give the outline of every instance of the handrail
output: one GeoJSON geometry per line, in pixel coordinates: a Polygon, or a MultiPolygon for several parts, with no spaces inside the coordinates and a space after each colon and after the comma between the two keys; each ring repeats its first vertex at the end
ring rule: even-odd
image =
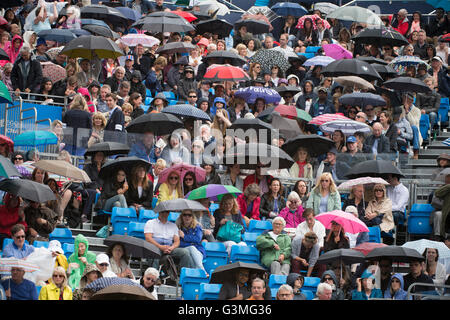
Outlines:
{"type": "Polygon", "coordinates": [[[411,292],[412,288],[419,285],[421,286],[435,288],[433,289],[439,288],[443,288],[450,289],[450,285],[433,284],[416,282],[410,285],[407,291],[407,299],[408,299],[412,296],[433,297],[439,297],[439,300],[450,300],[450,297],[440,293],[441,292],[435,291],[437,295],[433,294],[427,294],[422,292],[414,293],[416,292],[411,292]]]}
{"type": "Polygon", "coordinates": [[[9,91],[13,100],[15,100],[19,98],[19,97],[25,102],[37,104],[43,104],[44,101],[40,101],[32,99],[31,98],[32,96],[37,97],[46,97],[54,100],[57,99],[64,99],[64,102],[61,103],[57,102],[48,103],[47,105],[62,106],[64,109],[67,104],[68,98],[68,96],[47,95],[36,93],[19,92],[17,95],[15,91],[9,91]],[[23,97],[27,97],[28,98],[23,98],[23,97]]]}

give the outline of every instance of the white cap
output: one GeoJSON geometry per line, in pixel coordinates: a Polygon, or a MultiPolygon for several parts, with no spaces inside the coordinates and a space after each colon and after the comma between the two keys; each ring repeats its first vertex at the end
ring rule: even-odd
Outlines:
{"type": "Polygon", "coordinates": [[[62,249],[61,244],[58,240],[51,240],[49,243],[48,249],[52,252],[58,252],[56,253],[64,254],[64,250],[62,249]]]}
{"type": "Polygon", "coordinates": [[[98,254],[96,258],[96,262],[99,264],[107,263],[108,265],[110,264],[109,259],[109,258],[106,254],[102,253],[100,254],[98,254]]]}

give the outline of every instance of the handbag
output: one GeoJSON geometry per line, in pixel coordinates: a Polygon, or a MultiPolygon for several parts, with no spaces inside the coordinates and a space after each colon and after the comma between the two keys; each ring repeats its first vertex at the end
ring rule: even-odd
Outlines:
{"type": "Polygon", "coordinates": [[[109,234],[109,227],[110,226],[106,225],[102,227],[96,234],[97,237],[102,238],[107,238],[109,234]]]}
{"type": "Polygon", "coordinates": [[[217,239],[221,241],[233,241],[237,243],[241,241],[241,234],[243,229],[244,229],[242,225],[238,223],[231,221],[227,221],[227,223],[220,228],[217,234],[217,239]]]}
{"type": "Polygon", "coordinates": [[[443,202],[443,200],[439,198],[434,195],[433,195],[431,203],[432,207],[437,211],[443,210],[442,209],[444,200],[443,202]]]}

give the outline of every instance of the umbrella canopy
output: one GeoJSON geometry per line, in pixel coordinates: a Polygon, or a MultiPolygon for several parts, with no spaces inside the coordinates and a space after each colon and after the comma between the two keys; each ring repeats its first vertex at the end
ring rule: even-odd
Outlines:
{"type": "Polygon", "coordinates": [[[398,75],[397,71],[390,66],[388,65],[384,65],[376,63],[373,63],[372,65],[375,69],[383,78],[390,77],[395,77],[398,75]]]}
{"type": "Polygon", "coordinates": [[[164,45],[160,47],[156,50],[156,53],[161,54],[165,54],[184,53],[188,53],[193,50],[197,47],[188,42],[180,42],[176,41],[178,42],[171,42],[164,45]]]}
{"type": "Polygon", "coordinates": [[[351,38],[357,43],[372,44],[380,47],[384,45],[396,46],[398,47],[409,44],[408,40],[399,32],[391,28],[381,27],[375,28],[365,28],[351,38]]]}
{"type": "Polygon", "coordinates": [[[3,82],[4,81],[0,81],[0,103],[11,103],[12,105],[13,101],[11,95],[9,92],[9,90],[3,82]]]}
{"type": "Polygon", "coordinates": [[[9,159],[1,155],[0,156],[0,177],[8,178],[15,177],[21,177],[21,175],[17,169],[9,159]]]}
{"type": "Polygon", "coordinates": [[[37,34],[39,38],[42,38],[48,41],[53,41],[61,43],[67,43],[76,38],[76,35],[68,29],[53,29],[55,28],[41,31],[37,34]]]}
{"type": "Polygon", "coordinates": [[[190,23],[198,19],[196,16],[191,13],[186,11],[182,11],[172,10],[171,12],[177,15],[178,15],[186,20],[190,23]]]}
{"type": "Polygon", "coordinates": [[[338,101],[344,105],[346,105],[364,107],[368,105],[377,106],[385,106],[386,102],[380,95],[366,92],[354,92],[349,94],[345,94],[340,97],[339,97],[338,101]]]}
{"type": "Polygon", "coordinates": [[[273,66],[277,66],[284,72],[288,71],[290,64],[285,56],[282,52],[268,49],[259,49],[250,59],[251,62],[259,63],[260,65],[269,70],[271,70],[273,66]]]}
{"type": "Polygon", "coordinates": [[[210,65],[213,64],[229,64],[233,66],[240,67],[247,63],[246,59],[231,51],[220,50],[218,51],[213,51],[212,53],[208,53],[205,57],[202,58],[202,62],[210,63],[210,65]]]}
{"type": "Polygon", "coordinates": [[[365,257],[363,253],[350,249],[336,249],[327,252],[323,254],[318,258],[317,263],[324,264],[330,264],[336,261],[338,261],[342,264],[348,265],[356,263],[361,263],[365,261],[365,257]]]}
{"type": "Polygon", "coordinates": [[[11,257],[12,258],[0,258],[0,274],[8,274],[10,273],[12,268],[20,268],[24,270],[25,272],[29,273],[33,272],[38,271],[40,270],[39,266],[31,262],[26,261],[23,259],[19,259],[11,257]]]}
{"type": "Polygon", "coordinates": [[[427,93],[431,91],[431,89],[422,81],[416,78],[406,77],[398,77],[390,80],[386,81],[385,81],[383,85],[387,88],[396,90],[404,92],[408,92],[408,91],[412,92],[421,93],[427,93]]]}
{"type": "Polygon", "coordinates": [[[42,73],[43,77],[49,78],[52,82],[53,83],[55,83],[66,78],[67,78],[67,74],[66,69],[61,66],[56,64],[49,61],[45,62],[40,62],[42,69],[42,73]]]}
{"type": "MultiPolygon", "coordinates": [[[[61,52],[64,47],[62,46],[58,47],[55,47],[51,48],[46,51],[47,55],[52,59],[56,59],[57,55],[61,52]]],[[[83,29],[70,29],[72,33],[75,30],[81,30],[83,29]]],[[[87,31],[83,30],[84,31],[85,31],[87,35],[89,35],[91,34],[87,31]]],[[[74,34],[76,34],[78,36],[75,32],[74,34]]]]}
{"type": "Polygon", "coordinates": [[[209,184],[195,189],[188,193],[185,198],[189,200],[198,200],[207,198],[213,201],[221,201],[222,197],[226,194],[231,194],[235,197],[242,193],[242,191],[233,186],[229,185],[213,184],[209,184]]]}
{"type": "Polygon", "coordinates": [[[23,5],[24,4],[23,0],[2,0],[2,2],[0,4],[0,8],[9,9],[7,8],[19,7],[23,5]]]}
{"type": "Polygon", "coordinates": [[[181,199],[169,200],[165,201],[158,203],[158,204],[153,210],[158,213],[161,212],[165,211],[176,212],[180,212],[184,210],[201,211],[205,211],[205,207],[203,205],[196,201],[185,199],[179,198],[181,199]]]}
{"type": "Polygon", "coordinates": [[[323,56],[319,55],[311,58],[304,62],[303,65],[306,66],[312,67],[313,66],[322,66],[322,67],[326,66],[332,62],[336,60],[335,59],[329,56],[323,56]]]}
{"type": "Polygon", "coordinates": [[[291,119],[298,119],[306,121],[308,121],[312,120],[312,117],[305,111],[294,106],[289,105],[285,105],[279,104],[279,105],[267,108],[260,113],[257,118],[263,119],[274,114],[274,112],[278,113],[280,116],[285,117],[291,119]]]}
{"type": "Polygon", "coordinates": [[[30,180],[26,179],[6,179],[1,181],[0,182],[0,189],[7,192],[31,201],[42,203],[53,200],[56,200],[56,197],[52,190],[47,185],[30,180]]]}
{"type": "Polygon", "coordinates": [[[379,58],[376,58],[372,56],[367,56],[369,57],[363,56],[358,56],[357,59],[364,61],[370,64],[375,64],[375,63],[379,64],[386,65],[389,63],[379,58]]]}
{"type": "Polygon", "coordinates": [[[271,123],[274,129],[277,129],[281,135],[284,135],[286,139],[290,139],[295,137],[303,133],[299,126],[297,120],[285,118],[276,112],[272,115],[272,119],[271,123]]]}
{"type": "Polygon", "coordinates": [[[368,81],[357,76],[340,76],[335,78],[334,77],[334,81],[344,86],[348,86],[353,87],[360,89],[375,90],[375,87],[368,81]]]}
{"type": "Polygon", "coordinates": [[[228,65],[222,66],[218,65],[214,65],[213,67],[208,68],[207,72],[204,74],[203,79],[212,82],[232,81],[234,82],[247,81],[251,79],[246,72],[240,67],[236,67],[228,65]]]}
{"type": "Polygon", "coordinates": [[[88,183],[92,181],[91,180],[85,171],[80,169],[68,162],[63,160],[40,160],[33,163],[34,167],[53,173],[57,175],[69,178],[75,180],[88,183]]]}
{"type": "Polygon", "coordinates": [[[295,95],[300,92],[302,91],[298,87],[292,86],[286,85],[288,86],[280,86],[273,88],[283,97],[285,96],[283,95],[287,93],[290,94],[295,95]]]}
{"type": "Polygon", "coordinates": [[[97,143],[93,145],[87,149],[84,155],[85,157],[90,156],[94,157],[93,156],[98,152],[103,152],[106,157],[119,154],[126,154],[130,151],[130,147],[128,145],[120,143],[114,142],[108,142],[110,141],[106,142],[97,143]]]}
{"type": "Polygon", "coordinates": [[[350,120],[350,119],[341,114],[335,113],[337,114],[323,114],[315,117],[308,123],[311,124],[317,125],[319,126],[325,123],[330,121],[341,120],[350,120]]]}
{"type": "Polygon", "coordinates": [[[200,109],[197,108],[189,104],[184,104],[180,105],[177,105],[165,107],[162,111],[164,113],[172,114],[176,116],[178,116],[183,120],[188,118],[190,119],[199,120],[212,121],[210,116],[206,113],[200,109]]]}
{"type": "Polygon", "coordinates": [[[104,21],[96,19],[81,19],[81,25],[96,25],[100,26],[109,27],[104,21]]]}
{"type": "Polygon", "coordinates": [[[238,30],[243,26],[247,27],[247,32],[249,32],[255,35],[256,34],[270,33],[270,26],[271,25],[266,22],[261,20],[251,19],[239,19],[239,20],[235,22],[234,26],[236,30],[238,30]]]}
{"type": "Polygon", "coordinates": [[[419,64],[423,64],[427,65],[427,68],[431,67],[423,60],[419,57],[417,56],[401,55],[403,56],[398,56],[392,60],[389,64],[395,67],[400,66],[418,66],[419,64]]]}
{"type": "Polygon", "coordinates": [[[267,271],[263,267],[255,263],[235,262],[235,263],[218,266],[213,272],[210,279],[210,283],[217,283],[221,284],[225,283],[230,282],[234,283],[236,276],[237,271],[241,269],[246,269],[253,273],[255,272],[263,274],[267,271]]]}
{"type": "Polygon", "coordinates": [[[294,138],[288,140],[282,145],[282,149],[288,153],[291,157],[295,157],[297,150],[301,147],[307,149],[310,156],[312,157],[316,157],[327,152],[329,150],[334,146],[334,142],[330,139],[316,134],[310,135],[299,135],[294,138]]]}
{"type": "Polygon", "coordinates": [[[87,18],[101,20],[112,24],[113,25],[127,25],[129,21],[118,9],[102,5],[88,5],[90,6],[85,6],[81,8],[80,13],[80,18],[87,18]]]}
{"type": "Polygon", "coordinates": [[[233,28],[233,25],[223,19],[209,19],[200,22],[196,24],[196,25],[197,34],[203,34],[206,32],[210,32],[213,34],[217,34],[223,38],[228,37],[233,28]]]}
{"type": "Polygon", "coordinates": [[[98,36],[102,36],[108,38],[115,39],[119,39],[120,35],[112,30],[108,27],[96,25],[84,25],[83,24],[82,29],[89,31],[92,34],[98,36]]]}
{"type": "Polygon", "coordinates": [[[372,11],[368,9],[356,6],[347,6],[345,7],[341,7],[335,10],[327,15],[327,19],[331,18],[336,19],[347,21],[358,22],[367,24],[372,25],[382,26],[383,23],[379,16],[372,11]]]}
{"type": "Polygon", "coordinates": [[[242,129],[244,131],[252,129],[257,130],[273,130],[273,126],[257,118],[253,119],[240,118],[236,120],[235,120],[231,126],[230,125],[229,129],[234,130],[242,129]]]}
{"type": "Polygon", "coordinates": [[[322,13],[326,15],[327,15],[339,8],[339,6],[335,4],[328,2],[317,2],[319,3],[314,3],[313,8],[313,10],[318,10],[322,13]]]}
{"type": "Polygon", "coordinates": [[[247,103],[251,104],[255,103],[256,99],[261,98],[265,100],[266,104],[278,104],[281,99],[280,94],[276,91],[272,89],[263,87],[250,86],[250,87],[241,88],[237,90],[234,94],[234,96],[244,99],[247,103]]]}
{"type": "Polygon", "coordinates": [[[14,144],[17,146],[31,146],[52,145],[58,143],[58,138],[55,133],[48,131],[39,130],[37,131],[29,131],[16,136],[14,139],[14,144]]]}
{"type": "Polygon", "coordinates": [[[336,60],[345,59],[351,59],[353,58],[353,54],[338,44],[324,44],[322,47],[326,55],[336,60]]]}
{"type": "Polygon", "coordinates": [[[295,17],[300,17],[308,13],[308,10],[299,4],[298,3],[284,2],[280,2],[271,7],[271,8],[277,15],[282,16],[286,16],[291,15],[295,17]]]}
{"type": "Polygon", "coordinates": [[[156,300],[145,288],[141,286],[117,285],[112,285],[93,294],[90,299],[93,300],[156,300]]]}
{"type": "Polygon", "coordinates": [[[319,16],[316,14],[312,15],[305,15],[300,18],[299,18],[298,22],[296,26],[297,29],[303,28],[304,22],[307,19],[311,19],[312,21],[313,29],[317,29],[316,22],[316,21],[321,20],[323,24],[326,29],[330,29],[331,27],[331,26],[327,20],[323,19],[319,16]]]}
{"type": "Polygon", "coordinates": [[[351,249],[364,253],[362,254],[366,255],[370,252],[376,248],[385,247],[388,245],[382,243],[365,242],[351,249]]]}
{"type": "Polygon", "coordinates": [[[330,229],[333,221],[341,225],[345,232],[348,232],[354,234],[361,232],[368,232],[369,230],[363,221],[351,214],[340,210],[334,210],[334,211],[322,213],[314,217],[324,225],[325,228],[330,229]]]}
{"type": "Polygon", "coordinates": [[[362,178],[357,178],[345,181],[339,185],[338,190],[348,190],[355,186],[360,185],[375,184],[379,184],[388,185],[390,184],[383,179],[378,177],[360,177],[362,178]]]}
{"type": "Polygon", "coordinates": [[[322,74],[327,77],[350,76],[357,76],[362,78],[368,81],[377,80],[383,80],[373,67],[368,63],[358,59],[341,59],[330,63],[322,70],[322,74]]]}
{"type": "Polygon", "coordinates": [[[365,133],[371,133],[372,131],[371,127],[364,123],[352,120],[333,120],[335,121],[330,121],[320,125],[320,130],[324,132],[330,133],[330,134],[337,130],[340,130],[347,136],[353,135],[357,131],[365,133]]]}
{"type": "Polygon", "coordinates": [[[113,277],[103,277],[95,280],[85,287],[95,292],[97,292],[106,288],[110,286],[117,285],[115,286],[119,285],[134,286],[141,287],[141,285],[127,278],[113,277]]]}
{"type": "Polygon", "coordinates": [[[379,160],[369,160],[357,164],[349,170],[346,176],[348,179],[352,179],[360,177],[364,177],[368,176],[373,177],[381,177],[385,176],[389,174],[397,175],[401,177],[405,177],[402,173],[397,167],[393,165],[391,161],[379,160]]]}
{"type": "Polygon", "coordinates": [[[414,249],[417,251],[422,255],[423,255],[427,248],[432,248],[437,250],[439,255],[440,260],[441,258],[445,259],[450,258],[450,249],[442,242],[433,241],[426,239],[421,239],[419,240],[406,242],[401,247],[414,249]]]}
{"type": "Polygon", "coordinates": [[[143,239],[126,235],[115,234],[110,236],[104,240],[104,244],[110,247],[117,243],[122,244],[125,248],[126,252],[131,256],[137,258],[158,259],[161,255],[161,251],[154,245],[143,239]]]}
{"type": "Polygon", "coordinates": [[[126,129],[128,133],[138,133],[153,132],[157,136],[163,135],[170,134],[177,129],[184,128],[184,123],[180,119],[175,116],[171,114],[165,113],[147,113],[136,118],[130,122],[126,129]]]}
{"type": "Polygon", "coordinates": [[[115,9],[122,13],[127,19],[129,23],[133,23],[142,17],[141,13],[140,13],[136,10],[126,7],[116,7],[115,9]]]}
{"type": "Polygon", "coordinates": [[[159,183],[163,183],[166,182],[170,174],[175,171],[179,174],[181,181],[184,179],[185,174],[189,172],[193,172],[195,174],[197,182],[201,182],[205,180],[206,175],[206,171],[203,168],[196,166],[184,163],[179,163],[181,164],[174,165],[170,167],[163,170],[160,174],[158,180],[159,183]]]}
{"type": "Polygon", "coordinates": [[[134,47],[138,45],[139,44],[141,44],[145,47],[152,47],[160,44],[160,40],[154,37],[143,34],[128,34],[120,38],[120,41],[130,47],[134,47]]]}
{"type": "Polygon", "coordinates": [[[125,54],[121,50],[111,39],[100,36],[95,36],[81,36],[73,40],[66,45],[61,52],[61,54],[64,54],[71,58],[86,58],[90,60],[94,58],[95,53],[100,59],[105,58],[105,59],[110,58],[115,59],[125,54]]]}
{"type": "Polygon", "coordinates": [[[390,259],[394,262],[409,262],[415,260],[424,261],[425,259],[417,250],[403,247],[401,246],[395,246],[391,245],[374,249],[366,255],[366,259],[371,260],[381,260],[385,258],[390,259]]]}
{"type": "Polygon", "coordinates": [[[176,32],[187,32],[195,30],[193,26],[183,18],[171,12],[159,11],[147,15],[135,22],[131,27],[135,28],[149,31],[153,33],[176,32]]]}
{"type": "Polygon", "coordinates": [[[440,42],[450,42],[450,33],[448,33],[446,34],[441,36],[439,39],[440,42]]]}
{"type": "Polygon", "coordinates": [[[99,177],[105,180],[110,179],[116,175],[118,170],[121,169],[125,171],[127,177],[130,177],[132,168],[136,166],[141,165],[148,171],[151,167],[151,163],[135,156],[129,157],[121,157],[117,158],[113,161],[104,164],[101,169],[99,173],[99,177]]]}

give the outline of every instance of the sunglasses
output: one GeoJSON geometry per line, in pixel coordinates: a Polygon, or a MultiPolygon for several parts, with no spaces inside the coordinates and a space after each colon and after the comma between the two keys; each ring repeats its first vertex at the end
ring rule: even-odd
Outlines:
{"type": "Polygon", "coordinates": [[[156,282],[156,280],[152,278],[145,278],[145,280],[153,282],[156,282]]]}
{"type": "Polygon", "coordinates": [[[106,267],[110,264],[106,263],[100,263],[102,264],[98,264],[103,267],[106,267]]]}
{"type": "Polygon", "coordinates": [[[395,283],[400,283],[400,280],[396,279],[393,279],[392,282],[395,283]]]}
{"type": "Polygon", "coordinates": [[[183,214],[183,217],[192,217],[192,214],[183,214]]]}
{"type": "Polygon", "coordinates": [[[19,236],[15,236],[16,240],[17,239],[25,238],[25,235],[21,235],[19,236]]]}
{"type": "Polygon", "coordinates": [[[190,95],[189,98],[196,98],[198,96],[194,95],[190,95]]]}
{"type": "Polygon", "coordinates": [[[178,177],[174,176],[170,177],[169,176],[169,180],[178,180],[178,177]]]}
{"type": "Polygon", "coordinates": [[[334,280],[332,278],[328,277],[324,278],[325,282],[326,281],[334,280]]]}
{"type": "Polygon", "coordinates": [[[23,158],[21,157],[15,157],[14,160],[23,160],[23,158]]]}
{"type": "Polygon", "coordinates": [[[54,274],[53,276],[52,274],[52,277],[57,278],[63,278],[66,276],[58,274],[54,274]]]}
{"type": "Polygon", "coordinates": [[[384,192],[384,190],[382,189],[375,189],[374,192],[384,192]]]}
{"type": "Polygon", "coordinates": [[[321,182],[330,182],[330,180],[321,180],[321,182]]]}
{"type": "Polygon", "coordinates": [[[185,178],[185,181],[193,181],[193,178],[185,178]]]}
{"type": "Polygon", "coordinates": [[[371,109],[366,109],[366,111],[373,111],[375,109],[369,108],[371,109]]]}

